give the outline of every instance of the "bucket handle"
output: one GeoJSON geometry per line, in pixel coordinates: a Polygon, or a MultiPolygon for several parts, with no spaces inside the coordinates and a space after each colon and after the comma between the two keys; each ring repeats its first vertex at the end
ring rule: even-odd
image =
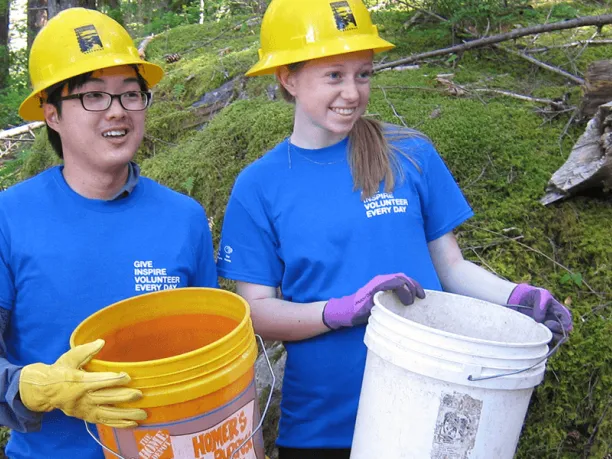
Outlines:
{"type": "Polygon", "coordinates": [[[253,438],[254,435],[262,428],[264,420],[271,403],[272,397],[274,390],[276,379],[273,369],[265,348],[264,342],[260,335],[256,334],[256,336],[259,340],[272,378],[270,389],[267,402],[258,424],[249,437],[232,452],[229,459],[233,459],[236,453],[253,438]]]}
{"type": "MultiPolygon", "coordinates": [[[[272,366],[265,347],[264,342],[260,335],[256,334],[255,336],[257,337],[261,345],[272,379],[270,390],[266,404],[259,423],[248,438],[233,451],[229,459],[232,459],[237,452],[252,439],[255,434],[260,430],[263,424],[265,417],[270,406],[276,380],[272,366]]],[[[94,441],[106,451],[120,459],[138,459],[136,458],[127,458],[114,451],[103,444],[92,432],[87,421],[84,421],[86,430],[90,436],[94,439],[94,441]]]]}
{"type": "MultiPolygon", "coordinates": [[[[470,381],[480,381],[498,378],[522,373],[530,370],[539,365],[550,357],[556,353],[560,346],[568,340],[568,336],[567,331],[563,325],[563,323],[557,317],[557,321],[560,325],[563,332],[563,336],[547,354],[540,360],[534,364],[526,368],[506,373],[503,373],[490,376],[482,377],[474,377],[473,375],[469,375],[467,379],[470,381]]],[[[523,308],[532,308],[528,306],[515,305],[505,305],[508,306],[523,308]]]]}

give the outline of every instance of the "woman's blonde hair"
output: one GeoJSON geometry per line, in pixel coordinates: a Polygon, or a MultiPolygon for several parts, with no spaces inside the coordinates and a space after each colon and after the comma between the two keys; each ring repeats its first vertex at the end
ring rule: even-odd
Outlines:
{"type": "MultiPolygon", "coordinates": [[[[391,143],[398,140],[415,137],[430,141],[428,137],[415,130],[398,126],[384,124],[376,120],[361,116],[356,122],[349,134],[349,161],[355,190],[361,190],[361,196],[364,200],[376,194],[379,190],[381,181],[385,181],[385,193],[393,190],[397,183],[402,183],[405,175],[400,163],[399,155],[406,158],[420,171],[420,167],[408,154],[391,143]]],[[[280,90],[283,99],[290,103],[295,103],[295,99],[281,83],[280,90]]],[[[286,66],[292,73],[298,71],[305,63],[301,62],[286,66]]]]}

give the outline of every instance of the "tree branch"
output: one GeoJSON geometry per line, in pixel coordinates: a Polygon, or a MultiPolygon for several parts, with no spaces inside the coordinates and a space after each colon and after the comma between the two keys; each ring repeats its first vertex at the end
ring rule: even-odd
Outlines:
{"type": "Polygon", "coordinates": [[[612,23],[612,14],[595,16],[589,16],[566,21],[562,21],[548,24],[543,24],[514,30],[510,32],[477,39],[458,45],[447,48],[421,53],[377,66],[375,70],[397,66],[397,65],[410,63],[432,57],[454,53],[477,48],[483,47],[529,35],[541,33],[587,26],[596,26],[600,27],[612,23]]]}
{"type": "Polygon", "coordinates": [[[588,46],[607,45],[612,44],[612,39],[603,39],[599,40],[591,40],[577,41],[560,45],[553,45],[537,48],[527,48],[523,50],[526,53],[530,54],[546,52],[555,49],[562,49],[581,46],[588,46]]]}
{"type": "Polygon", "coordinates": [[[494,47],[508,53],[529,61],[537,66],[558,74],[582,86],[585,82],[584,79],[576,76],[557,67],[547,64],[524,53],[519,52],[502,45],[496,44],[495,43],[494,47]]]}

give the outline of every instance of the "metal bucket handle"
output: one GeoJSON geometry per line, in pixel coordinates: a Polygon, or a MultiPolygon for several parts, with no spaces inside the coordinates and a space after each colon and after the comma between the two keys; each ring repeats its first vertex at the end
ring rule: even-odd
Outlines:
{"type": "MultiPolygon", "coordinates": [[[[539,365],[550,357],[556,353],[560,346],[567,341],[569,337],[565,328],[563,324],[560,319],[556,317],[557,322],[559,323],[563,332],[563,336],[547,354],[540,360],[534,364],[526,368],[506,373],[503,373],[490,376],[482,377],[474,377],[473,375],[469,375],[467,379],[470,381],[479,381],[493,379],[522,373],[530,370],[539,365]]],[[[529,306],[517,305],[502,305],[508,307],[518,308],[533,309],[529,306]]]]}
{"type": "MultiPolygon", "coordinates": [[[[261,428],[270,405],[276,380],[273,369],[265,348],[264,342],[260,335],[256,334],[255,336],[259,339],[272,379],[270,390],[264,411],[261,416],[260,422],[247,439],[233,451],[229,459],[232,459],[237,452],[253,438],[253,437],[261,428]]],[[[139,459],[137,458],[127,458],[109,448],[102,443],[100,441],[92,432],[87,421],[84,421],[86,430],[98,445],[108,452],[120,459],[139,459]]]]}

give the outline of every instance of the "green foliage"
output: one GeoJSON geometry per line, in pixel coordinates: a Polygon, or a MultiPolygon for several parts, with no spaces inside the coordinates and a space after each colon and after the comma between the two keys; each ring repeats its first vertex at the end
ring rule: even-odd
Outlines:
{"type": "MultiPolygon", "coordinates": [[[[8,74],[4,75],[5,81],[5,88],[0,87],[0,130],[13,126],[19,125],[23,122],[17,113],[20,104],[29,93],[26,70],[26,58],[24,50],[16,52],[11,52],[6,55],[8,59],[10,70],[8,74]]],[[[0,54],[6,51],[6,48],[0,47],[0,54]]],[[[0,55],[0,62],[3,58],[0,55]]]]}
{"type": "Polygon", "coordinates": [[[10,435],[10,431],[8,428],[4,427],[0,427],[0,459],[6,459],[6,457],[4,453],[4,448],[6,445],[9,439],[10,435]]]}
{"type": "Polygon", "coordinates": [[[39,131],[31,150],[27,154],[23,156],[23,165],[19,172],[20,178],[23,180],[27,179],[48,168],[61,162],[59,158],[55,153],[47,139],[47,136],[45,131],[46,127],[45,127],[39,131]]]}
{"type": "Polygon", "coordinates": [[[26,89],[17,89],[8,87],[10,88],[0,90],[0,130],[19,125],[23,123],[23,121],[18,114],[18,109],[21,103],[29,93],[26,89]]]}
{"type": "Polygon", "coordinates": [[[420,3],[425,8],[439,15],[448,19],[454,24],[458,24],[462,26],[472,26],[481,27],[498,24],[501,18],[521,9],[528,5],[528,0],[424,0],[420,3]]]}

